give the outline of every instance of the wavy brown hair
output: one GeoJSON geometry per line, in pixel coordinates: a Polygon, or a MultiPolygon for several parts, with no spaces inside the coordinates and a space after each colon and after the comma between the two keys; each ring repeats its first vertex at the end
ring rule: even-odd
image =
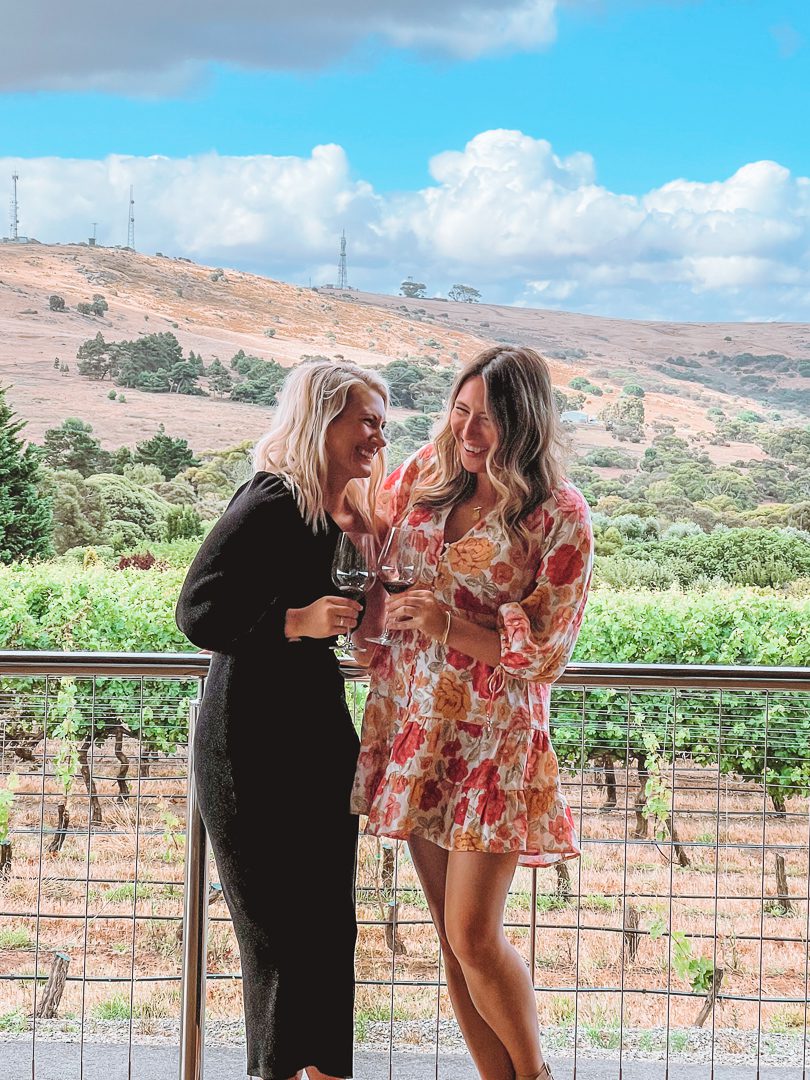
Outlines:
{"type": "Polygon", "coordinates": [[[525,535],[524,521],[561,483],[564,473],[564,458],[562,432],[548,367],[540,355],[530,348],[497,346],[483,351],[459,373],[451,392],[447,414],[434,440],[435,460],[428,474],[420,481],[413,494],[413,502],[429,508],[446,508],[472,497],[476,486],[476,475],[464,469],[450,423],[450,416],[459,392],[469,379],[480,375],[484,382],[488,412],[498,431],[498,443],[488,454],[486,462],[487,474],[498,496],[495,511],[502,525],[513,535],[525,535]]]}

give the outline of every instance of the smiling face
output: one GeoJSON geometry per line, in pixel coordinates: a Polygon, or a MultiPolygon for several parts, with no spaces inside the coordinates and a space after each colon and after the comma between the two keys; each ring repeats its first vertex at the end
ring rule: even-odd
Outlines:
{"type": "Polygon", "coordinates": [[[466,380],[461,387],[453,404],[450,417],[450,427],[457,446],[464,469],[472,473],[485,473],[488,453],[498,445],[499,439],[497,428],[487,409],[485,382],[481,376],[475,376],[466,380]]]}
{"type": "Polygon", "coordinates": [[[364,385],[354,385],[349,392],[346,404],[342,411],[329,425],[326,432],[325,445],[328,467],[328,482],[330,487],[343,486],[351,479],[362,479],[371,477],[373,459],[387,443],[383,431],[385,423],[385,403],[379,393],[364,385]]]}

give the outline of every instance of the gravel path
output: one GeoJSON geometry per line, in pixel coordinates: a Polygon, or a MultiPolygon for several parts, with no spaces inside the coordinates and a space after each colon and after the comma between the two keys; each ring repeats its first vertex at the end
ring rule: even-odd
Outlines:
{"type": "MultiPolygon", "coordinates": [[[[810,1042],[797,1035],[767,1034],[759,1042],[755,1031],[717,1030],[713,1049],[711,1030],[686,1029],[670,1031],[669,1068],[684,1065],[701,1065],[704,1078],[709,1076],[713,1065],[733,1067],[731,1075],[750,1075],[759,1055],[760,1066],[789,1067],[792,1075],[810,1079],[810,1042]]],[[[395,1055],[424,1060],[426,1068],[435,1058],[437,1029],[435,1020],[427,1021],[396,1021],[392,1027],[395,1055]]],[[[87,1020],[84,1027],[84,1056],[88,1061],[96,1056],[97,1047],[125,1062],[129,1057],[130,1022],[87,1020]]],[[[665,1028],[624,1030],[622,1063],[667,1063],[665,1028]]],[[[582,1028],[578,1032],[577,1061],[581,1067],[587,1062],[617,1065],[619,1058],[619,1031],[611,1028],[591,1029],[582,1028]]],[[[51,1058],[56,1043],[71,1045],[70,1058],[78,1057],[82,1031],[80,1023],[70,1020],[39,1021],[36,1025],[37,1052],[45,1060],[51,1058]]],[[[140,1021],[132,1025],[133,1055],[138,1056],[144,1047],[176,1052],[180,1035],[177,1021],[163,1020],[140,1021]]],[[[220,1050],[234,1049],[241,1054],[244,1043],[244,1028],[240,1021],[208,1021],[206,1025],[206,1054],[214,1059],[220,1050]]],[[[358,1022],[358,1059],[371,1055],[376,1060],[387,1060],[391,1028],[388,1022],[358,1022]]],[[[12,1047],[31,1058],[32,1023],[21,1018],[15,1030],[0,1031],[0,1080],[19,1080],[23,1074],[6,1074],[1,1063],[10,1056],[12,1047]]],[[[456,1022],[442,1019],[437,1030],[440,1058],[461,1068],[468,1059],[456,1022]]],[[[552,1061],[574,1061],[574,1033],[572,1028],[547,1028],[543,1033],[543,1043],[552,1061]]],[[[103,1080],[113,1080],[119,1072],[107,1073],[103,1080]]],[[[648,1067],[644,1076],[660,1073],[648,1067]]]]}

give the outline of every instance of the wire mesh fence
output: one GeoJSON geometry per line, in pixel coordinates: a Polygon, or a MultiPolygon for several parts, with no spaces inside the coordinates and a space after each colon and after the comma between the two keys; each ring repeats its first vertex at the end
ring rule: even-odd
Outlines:
{"type": "MultiPolygon", "coordinates": [[[[770,673],[707,669],[591,668],[571,668],[552,695],[552,729],[563,787],[582,838],[583,858],[544,871],[518,869],[506,908],[507,933],[531,969],[545,1048],[564,1076],[598,1058],[620,1075],[630,1061],[656,1061],[667,1076],[684,1062],[701,1061],[709,1077],[720,1064],[737,1062],[747,1076],[772,1062],[805,1079],[810,1073],[807,1000],[810,981],[810,672],[770,673]]],[[[0,665],[0,1077],[41,1076],[58,1040],[62,1077],[83,1077],[103,1046],[106,1077],[136,1077],[139,1048],[149,1044],[179,1047],[181,1007],[194,1008],[182,993],[188,718],[205,667],[154,677],[151,668],[67,665],[24,668],[19,658],[0,665]],[[3,1074],[4,1047],[25,1047],[26,1072],[3,1074]]],[[[443,977],[438,943],[406,846],[362,836],[358,858],[357,1047],[385,1063],[374,1076],[407,1077],[413,1053],[423,1054],[436,1078],[463,1049],[443,977]]],[[[213,862],[208,862],[205,1027],[208,1047],[241,1040],[241,988],[238,952],[213,862]]],[[[365,684],[346,685],[359,724],[365,684]]]]}

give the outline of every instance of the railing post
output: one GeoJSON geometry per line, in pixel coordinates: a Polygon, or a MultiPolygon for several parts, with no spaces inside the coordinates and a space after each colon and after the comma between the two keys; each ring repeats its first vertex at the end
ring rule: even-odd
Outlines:
{"type": "Polygon", "coordinates": [[[194,763],[193,754],[194,733],[205,684],[204,678],[199,679],[199,698],[191,704],[189,717],[186,845],[184,891],[182,970],[180,1050],[180,1080],[202,1080],[203,1068],[205,999],[206,995],[208,886],[207,881],[207,838],[199,810],[193,778],[194,763]]]}

